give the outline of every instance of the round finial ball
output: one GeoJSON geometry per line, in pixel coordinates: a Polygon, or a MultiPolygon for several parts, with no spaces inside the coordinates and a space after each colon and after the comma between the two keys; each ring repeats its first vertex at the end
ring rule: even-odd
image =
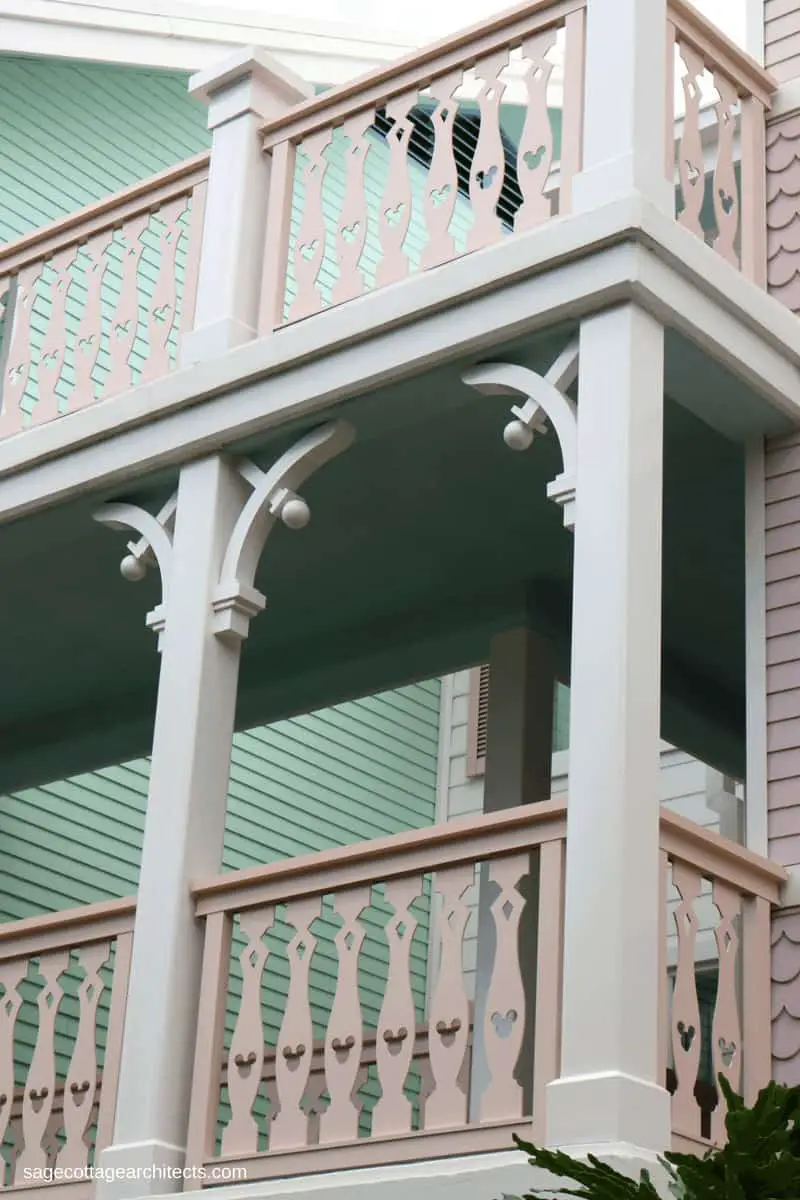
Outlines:
{"type": "Polygon", "coordinates": [[[308,505],[302,498],[294,497],[287,500],[281,510],[280,516],[286,527],[292,530],[299,530],[305,528],[310,521],[311,513],[308,505]]]}
{"type": "Polygon", "coordinates": [[[146,571],[146,566],[140,559],[131,554],[124,557],[120,565],[120,571],[122,575],[127,581],[134,582],[140,581],[145,577],[146,571]]]}
{"type": "Polygon", "coordinates": [[[503,435],[506,445],[511,449],[515,451],[523,451],[528,449],[532,443],[533,439],[533,433],[521,420],[515,419],[508,423],[505,428],[503,435]]]}

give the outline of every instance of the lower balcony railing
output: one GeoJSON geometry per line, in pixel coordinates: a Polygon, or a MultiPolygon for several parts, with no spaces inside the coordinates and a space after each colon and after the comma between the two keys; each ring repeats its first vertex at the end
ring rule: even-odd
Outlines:
{"type": "MultiPolygon", "coordinates": [[[[206,928],[188,1142],[188,1166],[205,1166],[207,1181],[219,1179],[218,1167],[243,1167],[249,1180],[509,1147],[513,1130],[542,1139],[545,1087],[558,1073],[566,805],[552,802],[464,820],[216,877],[195,888],[196,911],[206,928]]],[[[112,1139],[135,904],[132,898],[0,925],[0,1132],[5,1162],[1,1184],[15,1188],[66,1179],[65,1169],[82,1171],[112,1139]]],[[[682,817],[661,813],[663,905],[662,1073],[673,1096],[673,1145],[701,1152],[724,1138],[723,1114],[714,1081],[720,1071],[751,1100],[770,1075],[770,908],[778,899],[784,872],[773,864],[682,817]]],[[[82,1195],[91,1185],[85,1180],[62,1185],[82,1195]]]]}

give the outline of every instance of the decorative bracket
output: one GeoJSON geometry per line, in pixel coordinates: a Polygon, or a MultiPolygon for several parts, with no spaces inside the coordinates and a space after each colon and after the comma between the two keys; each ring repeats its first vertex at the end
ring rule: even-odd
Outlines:
{"type": "Polygon", "coordinates": [[[146,623],[158,636],[159,650],[165,623],[175,515],[177,507],[177,490],[155,516],[138,506],[124,503],[108,503],[93,514],[95,520],[115,530],[133,530],[141,534],[140,538],[127,544],[128,553],[120,562],[120,571],[124,578],[133,583],[143,579],[150,566],[157,565],[160,573],[162,593],[161,602],[146,616],[146,623]]]}
{"type": "Polygon", "coordinates": [[[573,531],[575,523],[577,464],[577,406],[566,393],[579,374],[579,349],[577,340],[570,343],[558,357],[544,376],[526,367],[509,363],[492,363],[479,366],[462,375],[462,382],[486,395],[517,395],[525,397],[525,403],[511,408],[513,419],[505,426],[503,437],[510,450],[521,451],[528,449],[537,433],[543,432],[548,421],[552,424],[559,442],[564,470],[547,487],[547,496],[562,507],[565,527],[573,531]]]}
{"type": "Polygon", "coordinates": [[[295,492],[315,471],[349,447],[355,438],[355,430],[343,420],[319,427],[299,440],[265,473],[248,459],[239,464],[239,471],[252,490],[233,528],[223,560],[218,583],[212,598],[213,617],[212,628],[219,637],[242,640],[248,636],[250,619],[266,606],[266,598],[254,586],[257,567],[268,537],[279,519],[290,529],[302,529],[308,524],[311,514],[307,502],[295,492]]]}

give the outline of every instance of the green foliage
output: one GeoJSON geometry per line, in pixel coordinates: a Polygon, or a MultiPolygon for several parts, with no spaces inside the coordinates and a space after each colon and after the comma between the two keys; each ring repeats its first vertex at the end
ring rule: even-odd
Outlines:
{"type": "MultiPolygon", "coordinates": [[[[791,1088],[772,1082],[760,1092],[755,1104],[749,1109],[721,1075],[719,1083],[727,1105],[726,1125],[727,1143],[701,1157],[667,1151],[661,1161],[667,1175],[669,1189],[677,1200],[800,1200],[800,1086],[791,1088]]],[[[623,1175],[590,1154],[587,1161],[577,1160],[564,1153],[536,1147],[515,1137],[518,1147],[528,1155],[531,1164],[578,1187],[536,1188],[521,1198],[504,1197],[504,1200],[533,1200],[540,1196],[573,1196],[585,1200],[655,1200],[659,1195],[647,1171],[642,1171],[638,1180],[623,1175]]]]}

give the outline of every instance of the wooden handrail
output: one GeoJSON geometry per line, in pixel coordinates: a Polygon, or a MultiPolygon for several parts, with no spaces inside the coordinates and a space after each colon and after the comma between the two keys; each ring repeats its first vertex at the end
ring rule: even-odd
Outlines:
{"type": "Polygon", "coordinates": [[[313,131],[338,122],[345,116],[361,111],[413,87],[422,87],[432,79],[457,67],[470,67],[477,59],[542,28],[563,21],[569,14],[585,8],[586,0],[525,0],[525,2],[402,57],[393,62],[333,88],[296,106],[262,126],[265,150],[285,140],[295,140],[313,131]]]}
{"type": "Polygon", "coordinates": [[[108,939],[133,931],[136,908],[136,896],[120,899],[109,900],[0,924],[0,961],[24,958],[54,949],[70,948],[108,939]]]}
{"type": "Polygon", "coordinates": [[[31,262],[51,257],[54,253],[82,243],[94,234],[120,226],[130,218],[156,209],[167,201],[190,193],[208,174],[210,155],[206,152],[193,157],[12,241],[0,247],[0,276],[12,274],[31,262]]]}
{"type": "Polygon", "coordinates": [[[193,889],[198,917],[221,911],[233,911],[286,899],[337,891],[363,883],[379,881],[510,854],[566,836],[566,805],[560,798],[545,803],[510,809],[499,813],[457,819],[447,823],[229,873],[196,884],[193,889]]]}
{"type": "Polygon", "coordinates": [[[678,814],[662,809],[661,818],[661,848],[670,856],[694,866],[704,874],[732,885],[744,893],[765,899],[774,904],[779,903],[781,888],[789,876],[781,866],[678,814]]]}
{"type": "Polygon", "coordinates": [[[774,77],[722,32],[719,28],[706,18],[687,0],[668,0],[668,16],[675,26],[678,36],[690,45],[703,59],[707,66],[717,67],[746,95],[755,97],[769,110],[778,85],[774,77]]]}

